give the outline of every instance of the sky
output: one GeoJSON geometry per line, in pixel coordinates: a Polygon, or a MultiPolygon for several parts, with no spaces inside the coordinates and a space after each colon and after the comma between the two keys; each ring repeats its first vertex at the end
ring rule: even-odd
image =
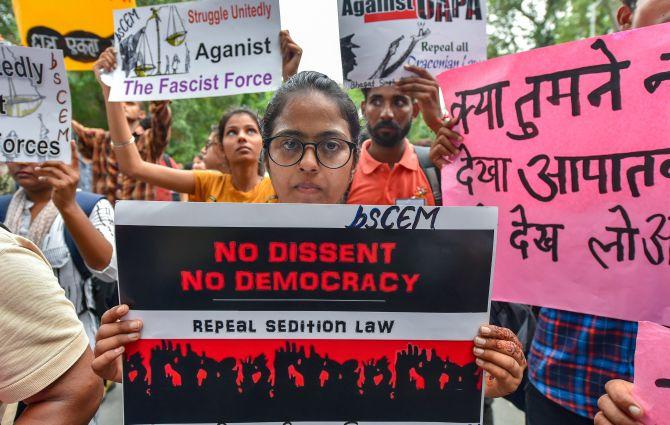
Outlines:
{"type": "Polygon", "coordinates": [[[342,83],[342,72],[339,45],[339,34],[337,4],[337,0],[280,0],[282,29],[287,29],[296,43],[303,48],[300,70],[310,70],[322,72],[337,82],[342,83]]]}

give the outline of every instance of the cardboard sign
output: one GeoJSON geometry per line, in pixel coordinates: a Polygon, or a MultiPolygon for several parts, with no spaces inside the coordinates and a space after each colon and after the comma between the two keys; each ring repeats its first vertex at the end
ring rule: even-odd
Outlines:
{"type": "Polygon", "coordinates": [[[133,100],[162,100],[219,96],[246,93],[270,91],[278,88],[282,81],[279,40],[280,20],[278,0],[264,0],[251,4],[244,0],[205,0],[196,2],[180,3],[114,11],[114,16],[118,69],[113,73],[110,101],[133,100]]]}
{"type": "Polygon", "coordinates": [[[435,76],[443,71],[486,60],[486,0],[459,1],[437,0],[396,0],[390,1],[338,0],[339,12],[340,42],[344,81],[347,88],[367,88],[392,84],[398,78],[413,75],[405,70],[403,65],[412,65],[426,69],[435,76]]]}
{"type": "Polygon", "coordinates": [[[13,0],[14,12],[22,43],[27,46],[62,50],[65,57],[65,66],[67,70],[78,71],[91,70],[94,62],[104,50],[112,45],[113,35],[112,13],[114,9],[122,8],[135,7],[135,0],[13,0]]]}
{"type": "Polygon", "coordinates": [[[121,202],[117,206],[117,235],[121,301],[131,305],[130,317],[144,320],[140,341],[127,347],[124,356],[124,411],[126,424],[167,423],[346,423],[421,423],[472,424],[481,422],[482,394],[481,370],[474,363],[472,341],[480,325],[487,322],[497,213],[494,208],[456,208],[324,206],[276,204],[190,204],[121,202]]]}
{"type": "Polygon", "coordinates": [[[71,151],[69,147],[71,118],[71,105],[69,85],[63,63],[62,51],[43,49],[0,45],[0,162],[43,162],[49,160],[61,160],[69,164],[71,151]]]}
{"type": "Polygon", "coordinates": [[[670,25],[662,25],[555,46],[505,57],[442,74],[438,77],[449,110],[461,119],[460,129],[464,137],[460,157],[444,168],[442,181],[445,205],[496,205],[501,210],[499,258],[494,287],[495,300],[519,302],[628,320],[650,320],[670,325],[668,274],[670,270],[670,214],[668,198],[670,191],[670,69],[670,25]]]}
{"type": "Polygon", "coordinates": [[[635,372],[633,392],[636,397],[641,403],[646,416],[642,422],[646,425],[660,425],[670,423],[670,382],[670,363],[666,361],[670,350],[670,329],[650,322],[640,322],[638,330],[635,358],[635,372]]]}

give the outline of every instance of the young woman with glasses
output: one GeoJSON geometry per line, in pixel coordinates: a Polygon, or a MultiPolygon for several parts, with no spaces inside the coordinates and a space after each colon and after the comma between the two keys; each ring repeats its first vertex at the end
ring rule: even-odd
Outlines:
{"type": "MultiPolygon", "coordinates": [[[[276,93],[269,105],[262,124],[265,149],[265,158],[279,202],[286,203],[315,203],[332,204],[342,202],[352,177],[358,157],[358,138],[360,130],[357,111],[353,103],[337,84],[324,75],[314,72],[303,72],[292,78],[276,93]]],[[[484,325],[475,339],[474,353],[478,365],[488,373],[486,388],[486,397],[500,397],[515,391],[521,381],[526,364],[520,342],[511,330],[488,325],[484,325]]],[[[106,379],[120,382],[122,377],[121,358],[125,345],[140,338],[142,322],[138,320],[122,320],[129,310],[127,305],[121,305],[106,312],[102,319],[103,323],[96,337],[95,356],[93,367],[97,374],[106,379]]]]}

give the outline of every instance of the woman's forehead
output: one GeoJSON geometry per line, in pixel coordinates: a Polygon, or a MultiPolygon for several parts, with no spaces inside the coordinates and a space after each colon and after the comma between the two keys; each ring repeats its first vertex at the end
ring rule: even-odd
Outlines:
{"type": "Polygon", "coordinates": [[[226,128],[231,127],[245,127],[249,126],[258,127],[256,120],[252,118],[249,114],[245,113],[238,113],[229,118],[226,124],[226,128]]]}
{"type": "Polygon", "coordinates": [[[337,102],[318,92],[304,92],[295,94],[289,98],[281,113],[276,119],[273,133],[276,134],[283,131],[294,131],[302,133],[309,137],[312,137],[325,132],[338,132],[345,136],[350,137],[348,123],[343,117],[339,106],[337,102]]]}

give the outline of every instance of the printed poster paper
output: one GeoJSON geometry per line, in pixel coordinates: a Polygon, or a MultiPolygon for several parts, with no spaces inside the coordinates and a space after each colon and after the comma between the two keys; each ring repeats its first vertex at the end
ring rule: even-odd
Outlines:
{"type": "Polygon", "coordinates": [[[187,204],[122,202],[117,205],[117,235],[121,301],[131,305],[131,316],[145,322],[140,341],[127,347],[124,356],[124,424],[250,423],[341,424],[421,423],[480,424],[482,405],[482,374],[474,362],[472,341],[480,325],[487,322],[497,212],[492,208],[362,207],[342,205],[187,204]],[[149,263],[144,252],[155,253],[149,263]]]}
{"type": "Polygon", "coordinates": [[[426,68],[431,74],[436,75],[444,71],[486,60],[487,54],[486,17],[487,12],[485,0],[452,1],[446,0],[338,0],[339,12],[340,42],[344,81],[347,88],[367,88],[392,84],[398,78],[415,75],[403,69],[404,64],[426,68]]]}
{"type": "Polygon", "coordinates": [[[71,109],[70,90],[63,62],[63,51],[12,46],[1,44],[0,49],[0,162],[43,162],[49,160],[60,160],[66,163],[70,162],[71,151],[69,145],[70,137],[71,109]]]}
{"type": "Polygon", "coordinates": [[[282,81],[280,48],[279,43],[280,17],[278,0],[264,0],[253,2],[242,0],[204,0],[195,2],[188,2],[119,10],[114,12],[115,38],[118,68],[113,74],[110,101],[133,101],[177,99],[220,96],[247,93],[271,91],[279,87],[282,81]]]}

